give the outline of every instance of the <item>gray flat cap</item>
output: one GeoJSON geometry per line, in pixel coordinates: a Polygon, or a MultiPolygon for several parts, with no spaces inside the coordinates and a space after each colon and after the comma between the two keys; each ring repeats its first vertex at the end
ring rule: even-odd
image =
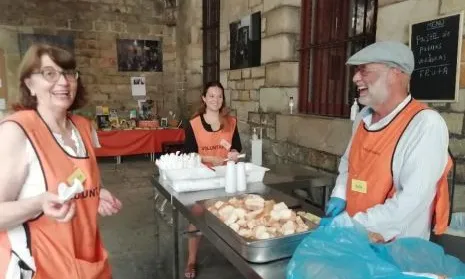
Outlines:
{"type": "Polygon", "coordinates": [[[394,41],[385,41],[381,42],[377,42],[366,47],[362,49],[353,55],[347,60],[346,64],[351,65],[359,65],[371,63],[380,63],[385,64],[391,67],[395,67],[410,75],[413,71],[415,65],[413,52],[411,51],[409,47],[402,43],[394,41]]]}

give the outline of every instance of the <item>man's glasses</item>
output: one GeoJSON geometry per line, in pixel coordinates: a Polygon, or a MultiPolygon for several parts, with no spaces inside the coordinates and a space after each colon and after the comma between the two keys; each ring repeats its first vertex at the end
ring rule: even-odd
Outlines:
{"type": "Polygon", "coordinates": [[[54,83],[58,81],[61,75],[62,75],[69,81],[77,81],[79,77],[79,72],[76,70],[72,69],[60,71],[57,70],[52,68],[44,68],[37,72],[33,72],[33,74],[41,74],[45,80],[49,82],[54,83]]]}

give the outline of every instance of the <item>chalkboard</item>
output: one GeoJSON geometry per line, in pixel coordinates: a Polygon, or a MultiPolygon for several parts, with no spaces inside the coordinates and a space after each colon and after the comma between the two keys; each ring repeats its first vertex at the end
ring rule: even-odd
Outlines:
{"type": "Polygon", "coordinates": [[[413,97],[419,100],[430,102],[454,102],[458,101],[458,94],[460,70],[460,58],[462,38],[463,12],[461,13],[439,17],[425,21],[414,23],[410,25],[410,47],[413,52],[415,59],[415,69],[411,76],[410,87],[410,91],[413,97]]]}

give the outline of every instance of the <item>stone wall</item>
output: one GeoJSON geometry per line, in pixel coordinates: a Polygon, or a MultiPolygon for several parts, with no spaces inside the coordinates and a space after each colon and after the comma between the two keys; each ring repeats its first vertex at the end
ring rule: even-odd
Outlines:
{"type": "Polygon", "coordinates": [[[121,110],[125,110],[137,106],[131,95],[130,76],[146,76],[148,97],[159,102],[160,106],[164,105],[165,110],[177,108],[174,78],[176,71],[175,15],[174,11],[166,8],[163,0],[104,0],[100,1],[92,0],[69,1],[65,0],[24,0],[20,1],[0,1],[0,48],[4,49],[6,53],[10,103],[17,96],[16,73],[19,60],[18,33],[30,33],[54,35],[70,34],[74,37],[75,51],[78,67],[82,74],[82,80],[90,94],[90,108],[93,112],[95,105],[102,104],[121,110]],[[139,39],[156,40],[161,39],[163,43],[163,72],[118,72],[117,65],[116,39],[139,39]]]}
{"type": "MultiPolygon", "coordinates": [[[[264,164],[274,163],[278,161],[285,161],[287,156],[280,156],[284,151],[276,137],[276,115],[280,113],[287,113],[288,101],[291,96],[297,101],[298,97],[297,91],[298,81],[298,46],[300,27],[300,0],[286,1],[256,0],[252,1],[241,0],[243,1],[221,1],[220,32],[220,80],[226,88],[228,104],[237,116],[239,130],[245,151],[249,152],[250,146],[249,142],[252,128],[263,128],[264,150],[264,164]],[[243,69],[230,70],[230,41],[229,24],[258,11],[261,11],[261,66],[243,69]]],[[[292,148],[284,148],[288,151],[292,148]]]]}
{"type": "Polygon", "coordinates": [[[176,28],[177,56],[177,76],[176,80],[177,88],[181,110],[180,114],[183,119],[189,119],[199,104],[201,91],[203,86],[202,67],[203,60],[202,22],[202,0],[191,0],[189,1],[179,1],[180,5],[178,9],[178,20],[176,28]]]}
{"type": "MultiPolygon", "coordinates": [[[[231,1],[221,0],[220,29],[220,80],[226,88],[226,101],[239,121],[239,128],[245,152],[250,153],[249,139],[253,128],[262,129],[264,144],[264,164],[296,162],[326,172],[336,173],[339,160],[345,149],[351,134],[351,121],[342,119],[288,113],[287,102],[291,95],[298,101],[298,53],[300,30],[300,0],[243,0],[231,1]],[[247,69],[231,70],[229,60],[230,45],[229,38],[229,23],[258,11],[262,11],[262,29],[261,66],[247,69]]],[[[201,0],[181,2],[178,25],[176,29],[177,55],[181,80],[186,82],[181,99],[183,112],[188,117],[197,106],[202,86],[202,19],[201,0]]],[[[443,0],[379,0],[377,40],[393,40],[408,41],[408,27],[410,22],[426,18],[458,11],[465,8],[461,1],[443,0]]],[[[449,104],[432,104],[445,118],[451,133],[451,148],[458,161],[458,182],[465,182],[465,138],[464,133],[465,89],[460,89],[460,102],[449,104]]],[[[461,87],[465,86],[465,78],[460,78],[461,87]]],[[[462,67],[462,76],[465,76],[465,67],[462,67]]],[[[465,55],[461,55],[464,62],[465,55]]]]}
{"type": "MultiPolygon", "coordinates": [[[[298,53],[300,30],[300,0],[242,0],[232,1],[222,0],[220,20],[220,80],[226,88],[226,100],[239,120],[239,128],[245,152],[250,155],[250,146],[249,141],[252,129],[257,128],[262,130],[264,143],[264,164],[285,163],[299,163],[305,166],[326,172],[337,173],[337,166],[351,135],[352,122],[347,119],[343,119],[297,114],[289,114],[287,105],[290,95],[298,102],[298,53]],[[262,11],[262,29],[261,66],[252,68],[235,70],[230,70],[230,61],[229,23],[258,11],[262,11]]],[[[192,0],[181,4],[177,29],[178,57],[182,64],[180,70],[185,77],[185,88],[182,95],[182,111],[186,111],[189,116],[198,104],[202,86],[202,65],[201,0],[192,0]]],[[[410,22],[458,11],[465,8],[465,2],[448,0],[379,0],[377,40],[393,40],[408,41],[408,27],[410,22]]],[[[460,89],[460,102],[448,104],[432,104],[446,120],[451,134],[450,146],[458,161],[458,182],[465,182],[465,136],[464,131],[465,89],[460,89]]],[[[465,79],[461,77],[461,87],[465,86],[465,79]]],[[[462,75],[465,76],[465,67],[462,67],[462,75]]],[[[465,52],[461,57],[464,62],[465,52]]]]}
{"type": "MultiPolygon", "coordinates": [[[[408,44],[409,36],[408,28],[410,23],[435,17],[459,12],[465,9],[465,1],[443,0],[406,0],[398,1],[384,1],[378,11],[377,36],[377,40],[398,40],[408,44]],[[395,21],[391,20],[396,17],[395,21]]],[[[438,110],[446,121],[449,129],[450,137],[450,148],[452,153],[457,160],[457,180],[461,183],[465,183],[465,131],[464,127],[465,99],[465,48],[462,42],[459,101],[455,103],[433,103],[429,105],[438,110]]]]}

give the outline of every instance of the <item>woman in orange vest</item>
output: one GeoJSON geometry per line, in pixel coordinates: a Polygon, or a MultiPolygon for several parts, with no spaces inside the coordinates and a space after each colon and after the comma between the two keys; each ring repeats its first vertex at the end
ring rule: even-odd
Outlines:
{"type": "Polygon", "coordinates": [[[0,137],[2,141],[0,148],[0,228],[0,279],[45,278],[97,279],[112,278],[107,253],[102,244],[97,223],[97,215],[107,216],[117,213],[121,207],[121,202],[107,190],[101,187],[99,170],[94,152],[94,146],[98,145],[95,131],[87,119],[71,114],[70,111],[82,107],[85,103],[86,94],[76,69],[76,61],[70,53],[58,48],[46,45],[33,45],[26,53],[19,67],[21,101],[16,107],[18,111],[2,120],[0,127],[0,137]],[[64,200],[58,196],[59,187],[72,185],[73,181],[80,181],[84,191],[69,199],[64,200]]]}
{"type": "MultiPolygon", "coordinates": [[[[229,111],[225,104],[224,87],[218,82],[211,82],[206,85],[201,98],[203,103],[191,120],[186,128],[185,139],[184,152],[188,153],[195,152],[201,156],[202,162],[208,166],[217,166],[225,164],[225,159],[237,161],[237,157],[242,149],[240,138],[237,127],[237,123],[236,119],[229,115],[229,111]]],[[[187,267],[185,273],[185,278],[196,278],[196,259],[200,238],[200,236],[189,238],[187,267]]],[[[196,229],[193,225],[189,225],[189,231],[195,231],[196,229]]]]}

